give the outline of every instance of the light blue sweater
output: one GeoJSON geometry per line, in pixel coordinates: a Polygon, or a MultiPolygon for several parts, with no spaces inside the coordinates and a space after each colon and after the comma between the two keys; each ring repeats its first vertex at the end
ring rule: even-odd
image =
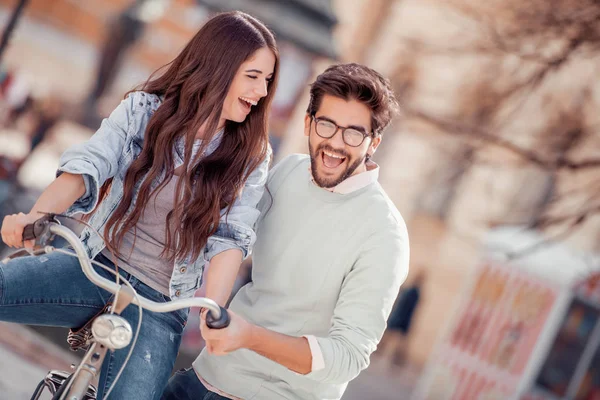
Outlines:
{"type": "Polygon", "coordinates": [[[292,155],[281,161],[271,172],[268,182],[273,202],[266,192],[259,206],[262,213],[258,223],[253,259],[252,282],[242,288],[232,302],[230,308],[250,322],[281,333],[293,336],[315,335],[323,355],[325,368],[302,375],[247,349],[238,350],[224,356],[210,355],[204,350],[193,365],[198,374],[212,386],[224,392],[243,399],[340,399],[349,381],[368,366],[370,354],[374,351],[386,327],[386,322],[401,285],[408,273],[409,247],[406,227],[399,213],[377,182],[345,195],[334,193],[318,187],[311,181],[309,169],[310,161],[307,155],[292,155]]]}

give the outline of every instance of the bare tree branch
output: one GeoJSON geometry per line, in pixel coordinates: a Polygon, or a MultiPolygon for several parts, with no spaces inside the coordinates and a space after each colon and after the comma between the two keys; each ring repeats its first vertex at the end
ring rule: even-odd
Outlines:
{"type": "Polygon", "coordinates": [[[549,226],[560,224],[566,222],[572,221],[576,225],[583,223],[587,218],[593,215],[600,213],[600,205],[597,204],[593,206],[588,206],[576,213],[570,213],[557,216],[550,217],[548,216],[539,218],[531,224],[531,228],[545,228],[549,226]]]}
{"type": "Polygon", "coordinates": [[[514,260],[536,252],[545,247],[550,243],[554,242],[558,242],[565,239],[575,232],[584,221],[586,217],[582,217],[572,221],[569,225],[560,232],[550,237],[541,240],[535,244],[527,246],[521,250],[512,252],[507,255],[510,260],[514,260]]]}
{"type": "Polygon", "coordinates": [[[455,119],[449,119],[435,116],[419,110],[411,109],[404,107],[403,110],[406,114],[427,122],[439,129],[455,135],[470,136],[474,140],[481,140],[487,143],[503,148],[544,169],[553,170],[561,169],[578,170],[596,168],[600,168],[600,156],[597,158],[590,158],[578,161],[570,160],[566,158],[562,158],[556,159],[548,158],[531,150],[521,147],[508,140],[493,134],[483,128],[469,124],[460,122],[455,119]]]}

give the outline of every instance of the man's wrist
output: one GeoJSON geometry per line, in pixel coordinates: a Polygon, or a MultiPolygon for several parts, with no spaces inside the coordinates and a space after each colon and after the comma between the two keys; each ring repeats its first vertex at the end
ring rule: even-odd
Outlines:
{"type": "Polygon", "coordinates": [[[258,341],[258,339],[260,335],[260,327],[251,323],[248,323],[249,327],[244,338],[244,345],[243,347],[250,350],[254,350],[258,341]]]}

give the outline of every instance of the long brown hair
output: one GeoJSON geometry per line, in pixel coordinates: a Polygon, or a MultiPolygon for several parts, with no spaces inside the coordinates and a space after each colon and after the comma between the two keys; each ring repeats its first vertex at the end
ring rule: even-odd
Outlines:
{"type": "MultiPolygon", "coordinates": [[[[190,254],[194,260],[199,256],[209,237],[217,231],[222,208],[229,211],[241,191],[248,176],[266,157],[268,146],[268,114],[277,83],[279,56],[273,35],[260,21],[242,12],[230,12],[216,15],[203,26],[174,60],[165,66],[166,70],[159,78],[150,77],[140,90],[163,97],[163,101],[149,121],[141,154],[130,166],[125,176],[123,198],[106,223],[104,234],[108,249],[118,250],[127,231],[135,227],[152,192],[151,187],[155,180],[165,177],[154,191],[164,187],[174,175],[173,150],[178,139],[183,139],[185,144],[183,171],[177,184],[174,208],[166,218],[166,238],[164,254],[171,260],[183,259],[190,254]],[[258,50],[265,47],[269,48],[275,56],[276,62],[272,80],[269,84],[267,96],[261,99],[242,123],[226,121],[220,144],[212,154],[203,156],[204,151],[216,132],[225,99],[231,84],[240,66],[258,50]],[[205,126],[202,144],[195,157],[191,155],[196,133],[205,126]],[[137,200],[133,202],[135,186],[139,186],[137,200]]],[[[109,189],[110,181],[103,185],[103,193],[109,189]]]]}

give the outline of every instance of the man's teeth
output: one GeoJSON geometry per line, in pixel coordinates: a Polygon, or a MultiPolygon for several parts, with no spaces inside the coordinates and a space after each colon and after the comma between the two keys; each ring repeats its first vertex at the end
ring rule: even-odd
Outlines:
{"type": "Polygon", "coordinates": [[[240,99],[254,106],[258,105],[257,104],[257,101],[247,98],[243,97],[240,97],[240,99]]]}
{"type": "Polygon", "coordinates": [[[324,151],[325,154],[330,157],[338,159],[342,159],[345,158],[345,157],[333,154],[334,153],[330,153],[326,151],[324,151]]]}

